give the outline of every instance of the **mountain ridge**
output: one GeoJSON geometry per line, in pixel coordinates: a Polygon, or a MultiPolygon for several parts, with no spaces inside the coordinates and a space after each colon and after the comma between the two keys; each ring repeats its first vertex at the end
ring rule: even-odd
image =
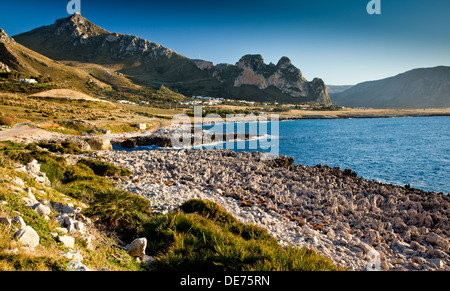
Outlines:
{"type": "Polygon", "coordinates": [[[9,36],[3,29],[0,29],[0,71],[9,72],[15,71],[29,76],[38,77],[44,77],[49,78],[55,82],[59,83],[63,86],[71,86],[78,89],[85,89],[88,83],[100,87],[105,87],[109,85],[103,83],[82,71],[76,69],[63,64],[38,53],[16,42],[14,38],[9,36]]]}
{"type": "Polygon", "coordinates": [[[265,65],[261,55],[247,55],[234,65],[226,64],[215,64],[209,61],[190,59],[174,51],[159,44],[128,34],[112,33],[91,22],[79,14],[75,14],[70,17],[56,20],[54,24],[37,28],[25,33],[14,36],[17,42],[53,59],[60,61],[74,61],[99,64],[106,66],[119,66],[118,72],[125,75],[134,82],[140,85],[151,86],[158,86],[163,85],[186,96],[193,95],[198,95],[220,97],[229,97],[233,99],[252,99],[288,102],[318,102],[326,104],[331,103],[324,82],[317,78],[310,82],[303,78],[301,71],[294,66],[288,58],[283,57],[276,66],[272,64],[265,65]],[[245,67],[245,64],[255,62],[256,66],[245,67]]]}
{"type": "Polygon", "coordinates": [[[343,92],[330,95],[334,103],[341,106],[362,107],[369,107],[377,109],[409,109],[432,108],[450,108],[450,66],[437,66],[429,68],[418,68],[383,79],[379,80],[363,82],[358,84],[343,92]]]}

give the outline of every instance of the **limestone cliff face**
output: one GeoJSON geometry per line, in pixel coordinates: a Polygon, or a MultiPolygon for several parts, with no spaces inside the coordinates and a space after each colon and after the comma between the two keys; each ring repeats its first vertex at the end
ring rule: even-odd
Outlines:
{"type": "Polygon", "coordinates": [[[315,79],[309,83],[303,76],[301,71],[293,65],[290,59],[283,56],[275,66],[272,62],[268,66],[261,55],[246,55],[234,66],[229,66],[219,72],[216,71],[214,75],[218,80],[224,81],[223,73],[233,69],[232,79],[234,87],[238,88],[247,85],[254,86],[261,90],[267,89],[272,86],[280,90],[283,94],[300,99],[304,98],[311,99],[323,104],[330,105],[331,101],[328,95],[326,86],[321,79],[315,79]]]}
{"type": "Polygon", "coordinates": [[[209,70],[215,67],[215,64],[212,62],[202,60],[198,59],[195,59],[191,60],[195,65],[197,68],[203,71],[204,70],[209,70]]]}
{"type": "Polygon", "coordinates": [[[234,87],[240,87],[243,85],[252,85],[256,86],[260,89],[265,89],[271,86],[273,86],[281,90],[285,94],[295,97],[304,97],[308,91],[305,87],[307,82],[303,77],[301,71],[295,67],[287,57],[283,57],[276,66],[273,64],[266,65],[261,55],[245,55],[236,65],[237,67],[242,69],[243,71],[236,79],[234,82],[234,87]]]}

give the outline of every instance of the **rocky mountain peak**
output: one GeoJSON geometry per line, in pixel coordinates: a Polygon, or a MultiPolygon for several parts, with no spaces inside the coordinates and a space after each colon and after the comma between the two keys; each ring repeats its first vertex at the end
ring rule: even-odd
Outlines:
{"type": "Polygon", "coordinates": [[[10,43],[15,41],[14,40],[14,39],[7,35],[5,31],[4,30],[0,28],[0,42],[10,43]]]}
{"type": "Polygon", "coordinates": [[[266,66],[264,60],[262,56],[258,54],[252,55],[249,54],[242,57],[238,63],[235,65],[243,69],[246,68],[252,69],[253,71],[257,71],[262,69],[266,66]]]}
{"type": "Polygon", "coordinates": [[[292,65],[292,64],[291,60],[287,57],[282,57],[279,61],[277,65],[277,67],[286,67],[292,65]]]}
{"type": "Polygon", "coordinates": [[[55,25],[57,28],[55,34],[58,35],[68,35],[73,38],[77,38],[86,39],[89,37],[105,34],[109,34],[109,32],[102,28],[94,24],[80,14],[76,13],[70,16],[71,17],[56,20],[55,25]]]}
{"type": "Polygon", "coordinates": [[[68,18],[69,20],[74,22],[75,23],[82,23],[88,21],[85,17],[81,16],[82,15],[78,12],[75,13],[68,18]]]}

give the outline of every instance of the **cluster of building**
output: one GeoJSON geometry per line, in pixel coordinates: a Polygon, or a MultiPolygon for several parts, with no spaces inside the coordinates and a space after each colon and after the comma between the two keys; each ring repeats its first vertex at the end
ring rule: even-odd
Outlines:
{"type": "Polygon", "coordinates": [[[221,104],[227,99],[221,98],[212,97],[196,96],[192,96],[192,100],[193,99],[195,100],[183,102],[179,102],[179,105],[195,105],[193,106],[200,105],[216,105],[221,104]]]}
{"type": "MultiPolygon", "coordinates": [[[[118,100],[117,103],[122,104],[137,105],[137,103],[131,101],[125,100],[118,100]]],[[[146,101],[142,101],[138,104],[141,105],[149,105],[150,103],[146,101]]]]}

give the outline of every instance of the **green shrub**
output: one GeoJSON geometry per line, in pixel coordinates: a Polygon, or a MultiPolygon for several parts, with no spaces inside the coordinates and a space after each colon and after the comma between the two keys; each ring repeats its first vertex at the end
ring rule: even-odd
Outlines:
{"type": "Polygon", "coordinates": [[[6,115],[8,116],[4,116],[0,117],[0,125],[12,126],[14,124],[16,117],[13,115],[6,115]]]}
{"type": "Polygon", "coordinates": [[[142,231],[141,227],[143,219],[147,219],[151,214],[149,201],[146,199],[123,190],[110,188],[96,193],[95,192],[94,199],[89,208],[86,209],[85,214],[94,219],[98,222],[109,227],[111,229],[119,231],[122,235],[133,234],[142,231]]]}
{"type": "Polygon", "coordinates": [[[48,149],[50,152],[64,154],[78,154],[82,153],[82,150],[75,143],[71,142],[64,142],[60,144],[54,143],[41,142],[37,144],[39,147],[48,149]]]}
{"type": "Polygon", "coordinates": [[[196,199],[192,199],[182,204],[179,208],[185,213],[196,213],[215,222],[226,224],[232,223],[236,222],[236,219],[217,204],[213,202],[205,200],[196,199]]]}
{"type": "Polygon", "coordinates": [[[209,201],[191,200],[179,207],[191,213],[186,213],[181,211],[155,217],[152,221],[144,225],[144,234],[148,241],[148,250],[157,259],[153,269],[160,271],[218,272],[223,271],[305,271],[338,270],[329,259],[310,250],[291,247],[283,247],[263,229],[253,225],[246,225],[238,222],[229,214],[224,211],[217,205],[209,201]]]}
{"type": "Polygon", "coordinates": [[[132,174],[130,170],[122,168],[117,167],[109,163],[101,161],[83,159],[78,162],[78,164],[82,164],[87,166],[93,170],[95,174],[101,176],[105,177],[122,176],[128,176],[132,174]]]}

